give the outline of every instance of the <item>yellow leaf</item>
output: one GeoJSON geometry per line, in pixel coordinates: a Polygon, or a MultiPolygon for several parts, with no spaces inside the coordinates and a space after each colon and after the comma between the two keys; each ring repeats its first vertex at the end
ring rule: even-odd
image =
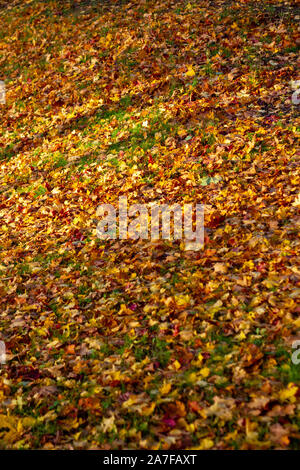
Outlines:
{"type": "Polygon", "coordinates": [[[124,408],[128,408],[133,405],[138,401],[138,397],[134,396],[131,397],[122,404],[123,409],[124,408]]]}
{"type": "Polygon", "coordinates": [[[119,311],[119,315],[132,315],[132,310],[128,309],[125,304],[121,304],[120,310],[119,311]]]}
{"type": "Polygon", "coordinates": [[[198,355],[198,363],[201,364],[203,360],[203,356],[200,352],[198,355]]]}
{"type": "Polygon", "coordinates": [[[21,430],[19,425],[18,427],[18,421],[15,417],[11,416],[4,415],[0,415],[0,442],[1,440],[7,443],[12,443],[17,440],[19,436],[21,430]]]}
{"type": "Polygon", "coordinates": [[[189,65],[188,70],[185,75],[187,77],[193,77],[195,76],[195,72],[192,66],[190,66],[189,65]]]}
{"type": "Polygon", "coordinates": [[[188,294],[184,295],[178,294],[179,295],[175,295],[175,300],[177,305],[180,306],[188,306],[190,304],[191,300],[189,295],[188,294]]]}
{"type": "Polygon", "coordinates": [[[143,416],[150,416],[153,412],[155,408],[155,403],[152,403],[148,406],[144,406],[141,410],[140,414],[143,416]]]}
{"type": "Polygon", "coordinates": [[[169,383],[165,383],[161,386],[160,391],[161,395],[166,395],[170,392],[172,385],[169,383]]]}
{"type": "Polygon", "coordinates": [[[239,341],[241,341],[245,339],[246,337],[245,333],[242,331],[239,333],[240,334],[236,336],[236,340],[239,341]]]}
{"type": "Polygon", "coordinates": [[[201,440],[200,446],[192,448],[192,450],[207,450],[213,447],[214,443],[211,439],[207,438],[205,438],[201,440]]]}
{"type": "Polygon", "coordinates": [[[194,383],[197,381],[197,375],[194,371],[193,373],[190,373],[188,377],[189,382],[194,383]]]}
{"type": "Polygon", "coordinates": [[[210,369],[207,367],[205,367],[201,369],[200,372],[201,376],[205,378],[209,376],[210,372],[210,369]]]}
{"type": "Polygon", "coordinates": [[[112,431],[116,429],[116,427],[114,423],[115,419],[116,418],[112,415],[111,417],[107,418],[103,418],[101,425],[100,426],[103,433],[104,431],[104,433],[112,431]]]}
{"type": "Polygon", "coordinates": [[[279,399],[282,401],[288,400],[293,403],[293,402],[297,401],[296,400],[295,396],[299,388],[292,383],[289,383],[287,389],[279,391],[279,399]]]}
{"type": "Polygon", "coordinates": [[[187,131],[185,129],[181,128],[182,129],[178,129],[177,134],[180,136],[178,137],[183,137],[187,135],[187,131]]]}
{"type": "Polygon", "coordinates": [[[181,363],[180,365],[179,361],[175,360],[173,364],[174,368],[177,370],[181,368],[181,363]]]}

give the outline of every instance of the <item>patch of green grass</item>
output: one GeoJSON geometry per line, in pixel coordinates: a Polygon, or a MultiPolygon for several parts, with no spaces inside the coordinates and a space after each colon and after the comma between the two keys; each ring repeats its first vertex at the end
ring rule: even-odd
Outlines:
{"type": "Polygon", "coordinates": [[[0,161],[3,160],[9,160],[13,157],[15,153],[13,149],[15,143],[14,143],[7,145],[4,149],[0,149],[0,161]]]}
{"type": "Polygon", "coordinates": [[[63,156],[58,156],[54,161],[54,168],[61,168],[65,167],[68,163],[68,160],[63,156]]]}
{"type": "Polygon", "coordinates": [[[21,263],[18,267],[18,273],[21,275],[25,275],[31,273],[31,269],[29,264],[25,262],[23,263],[21,263]]]}
{"type": "Polygon", "coordinates": [[[41,185],[36,189],[36,190],[34,194],[34,198],[36,198],[40,196],[43,196],[47,191],[45,187],[41,185]]]}
{"type": "Polygon", "coordinates": [[[284,54],[291,53],[295,53],[295,54],[299,52],[300,48],[300,45],[292,45],[294,46],[289,46],[282,51],[280,51],[284,54]]]}
{"type": "Polygon", "coordinates": [[[154,338],[152,341],[153,347],[153,352],[152,354],[154,359],[155,359],[160,363],[161,367],[166,367],[169,362],[171,354],[171,353],[168,348],[168,343],[164,340],[162,340],[158,338],[154,338]]]}
{"type": "Polygon", "coordinates": [[[286,384],[286,385],[291,382],[296,383],[300,383],[300,364],[296,365],[291,362],[290,363],[286,363],[280,366],[280,367],[278,372],[280,377],[284,384],[286,384]]]}

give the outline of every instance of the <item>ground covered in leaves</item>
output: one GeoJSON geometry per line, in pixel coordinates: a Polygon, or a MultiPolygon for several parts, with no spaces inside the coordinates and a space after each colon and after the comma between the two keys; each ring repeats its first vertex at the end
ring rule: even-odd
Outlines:
{"type": "Polygon", "coordinates": [[[30,0],[25,2],[0,2],[0,78],[6,82],[6,104],[1,104],[0,156],[0,339],[6,343],[7,361],[0,368],[0,439],[2,448],[85,449],[299,449],[299,388],[300,366],[291,362],[292,344],[299,334],[299,267],[296,262],[299,189],[297,140],[299,136],[299,105],[292,104],[291,80],[299,80],[299,9],[294,1],[157,1],[67,2],[30,0]],[[96,211],[99,203],[117,204],[120,195],[127,195],[129,203],[205,203],[205,245],[203,251],[186,251],[180,241],[100,241],[96,235],[96,211]]]}

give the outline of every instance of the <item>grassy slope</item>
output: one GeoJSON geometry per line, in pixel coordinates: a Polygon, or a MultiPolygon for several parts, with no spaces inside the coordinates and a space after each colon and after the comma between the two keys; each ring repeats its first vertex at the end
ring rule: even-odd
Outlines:
{"type": "Polygon", "coordinates": [[[296,305],[299,271],[296,267],[297,243],[297,139],[299,135],[299,106],[292,106],[290,80],[297,79],[299,9],[291,2],[235,2],[167,1],[121,3],[68,2],[21,2],[0,10],[0,78],[7,82],[7,104],[1,106],[0,158],[0,338],[7,344],[8,362],[0,368],[0,434],[2,448],[234,448],[298,448],[299,406],[297,402],[300,366],[291,363],[291,344],[299,329],[299,309],[296,305]],[[104,202],[115,203],[125,193],[132,202],[198,202],[206,205],[206,234],[203,252],[186,252],[178,242],[123,241],[101,242],[95,235],[97,205],[104,202]]]}

